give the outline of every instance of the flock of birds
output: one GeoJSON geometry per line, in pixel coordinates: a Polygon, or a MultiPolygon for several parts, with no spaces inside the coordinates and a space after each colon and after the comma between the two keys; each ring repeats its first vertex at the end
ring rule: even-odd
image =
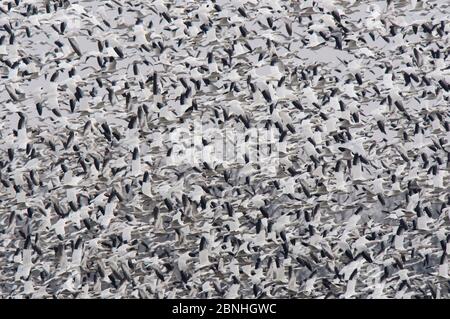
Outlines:
{"type": "MultiPolygon", "coordinates": [[[[237,0],[171,1],[14,0],[1,2],[0,20],[0,298],[449,298],[450,285],[448,262],[450,234],[450,126],[449,1],[439,0],[362,1],[350,0],[237,0]],[[283,144],[275,174],[264,174],[265,163],[250,161],[246,153],[243,161],[185,161],[175,165],[168,160],[177,143],[170,133],[181,127],[188,129],[198,122],[205,127],[246,132],[254,128],[276,131],[278,144],[283,144]]],[[[206,148],[214,137],[204,135],[201,142],[206,148]]]]}

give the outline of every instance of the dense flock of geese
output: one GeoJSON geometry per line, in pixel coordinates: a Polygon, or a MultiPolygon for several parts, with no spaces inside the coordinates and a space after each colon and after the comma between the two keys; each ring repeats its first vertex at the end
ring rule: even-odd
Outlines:
{"type": "MultiPolygon", "coordinates": [[[[305,0],[127,1],[3,0],[0,9],[0,298],[448,298],[450,287],[448,261],[450,234],[450,125],[449,2],[442,0],[381,1],[305,0]],[[181,129],[187,132],[199,127],[237,133],[246,142],[251,130],[274,132],[273,151],[276,161],[254,160],[255,149],[249,149],[230,161],[219,157],[176,160],[179,151],[193,145],[172,134],[181,129]]],[[[211,146],[216,135],[203,133],[192,151],[199,152],[211,146]]]]}

